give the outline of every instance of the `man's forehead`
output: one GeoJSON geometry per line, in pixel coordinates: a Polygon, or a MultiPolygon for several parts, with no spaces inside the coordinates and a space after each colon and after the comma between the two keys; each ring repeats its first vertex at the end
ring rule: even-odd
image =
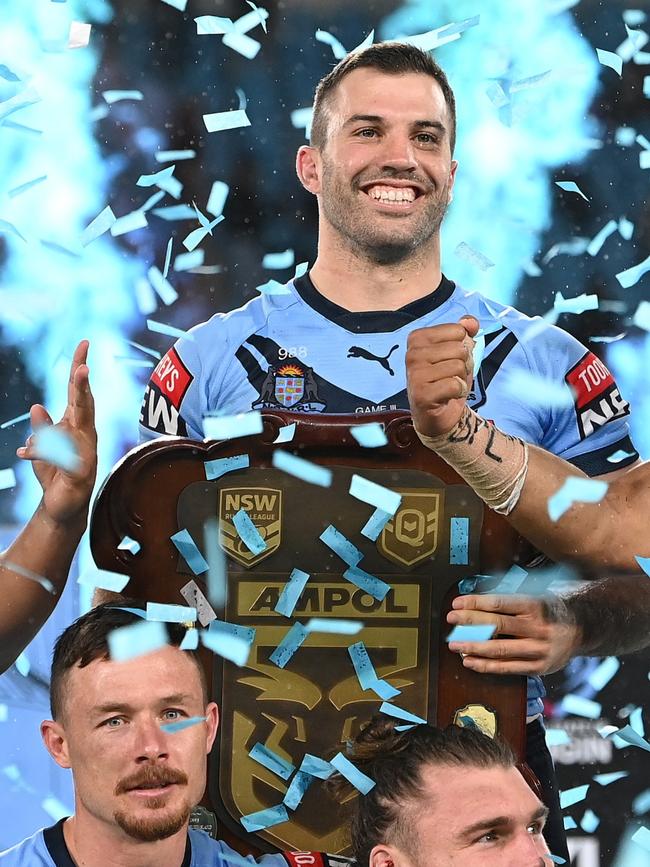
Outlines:
{"type": "Polygon", "coordinates": [[[439,83],[431,76],[422,73],[412,72],[391,74],[372,68],[355,69],[343,78],[333,93],[332,108],[343,114],[403,114],[414,113],[418,114],[417,120],[441,120],[446,117],[447,109],[445,98],[439,83]]]}
{"type": "Polygon", "coordinates": [[[465,823],[466,816],[460,815],[465,811],[471,814],[485,808],[495,815],[494,808],[504,804],[518,805],[518,809],[526,811],[535,809],[539,801],[517,769],[513,766],[507,768],[496,766],[487,768],[467,766],[432,767],[425,768],[423,775],[424,790],[432,801],[441,804],[457,804],[459,821],[465,823]]]}

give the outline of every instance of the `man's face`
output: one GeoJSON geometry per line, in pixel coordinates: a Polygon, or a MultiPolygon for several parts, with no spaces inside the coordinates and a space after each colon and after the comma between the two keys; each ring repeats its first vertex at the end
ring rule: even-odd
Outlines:
{"type": "Polygon", "coordinates": [[[549,862],[542,857],[549,852],[542,834],[547,811],[515,768],[467,768],[438,766],[426,768],[423,773],[426,794],[416,806],[408,807],[408,823],[413,832],[414,851],[408,854],[396,849],[383,861],[379,858],[370,861],[371,867],[386,867],[390,860],[395,867],[523,867],[545,867],[549,862]]]}
{"type": "Polygon", "coordinates": [[[319,199],[324,218],[349,245],[373,261],[389,263],[404,260],[437,238],[441,222],[450,199],[456,166],[450,154],[450,121],[445,100],[438,83],[431,76],[415,73],[391,75],[372,69],[358,69],[346,76],[328,101],[328,139],[322,150],[319,199]]]}
{"type": "Polygon", "coordinates": [[[65,702],[60,721],[55,724],[43,723],[47,746],[59,764],[73,769],[77,815],[84,812],[99,821],[121,828],[129,837],[144,841],[163,840],[183,828],[193,807],[200,799],[205,788],[207,757],[216,733],[218,716],[216,704],[205,705],[199,673],[195,662],[176,647],[168,647],[126,662],[115,662],[98,659],[83,668],[76,667],[67,674],[64,688],[65,702]],[[160,725],[197,716],[206,716],[207,720],[175,733],[164,733],[160,725]],[[62,731],[56,752],[51,748],[46,729],[58,730],[62,731]]]}

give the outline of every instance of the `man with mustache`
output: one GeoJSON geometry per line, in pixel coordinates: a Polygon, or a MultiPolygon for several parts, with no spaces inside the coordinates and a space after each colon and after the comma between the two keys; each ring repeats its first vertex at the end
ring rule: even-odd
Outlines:
{"type": "MultiPolygon", "coordinates": [[[[591,476],[619,474],[639,460],[624,420],[630,410],[607,371],[603,400],[608,401],[608,416],[588,430],[580,424],[576,403],[557,408],[515,399],[507,385],[512,374],[530,380],[550,379],[569,396],[569,382],[594,361],[585,348],[566,333],[456,286],[441,271],[440,227],[452,197],[458,162],[453,157],[456,133],[455,97],[443,71],[429,54],[404,43],[382,43],[347,56],[317,85],[309,146],[299,148],[296,164],[299,181],[318,200],[318,256],[308,273],[299,274],[284,287],[273,283],[245,306],[202,323],[175,344],[156,367],[145,392],[140,418],[142,439],[168,434],[204,439],[203,418],[210,414],[237,414],[259,409],[288,409],[296,412],[357,413],[409,408],[405,372],[407,339],[414,330],[457,321],[464,313],[477,317],[490,331],[474,401],[508,431],[572,461],[591,476]],[[621,449],[627,456],[615,466],[606,459],[621,449]]],[[[531,665],[528,702],[528,760],[542,782],[551,812],[546,833],[553,852],[568,858],[552,764],[539,720],[544,692],[538,669],[531,665]]],[[[539,613],[521,627],[537,634],[542,617],[539,613]]],[[[550,631],[540,641],[546,652],[555,637],[550,631]]]]}
{"type": "MultiPolygon", "coordinates": [[[[110,633],[142,623],[132,601],[97,606],[68,627],[59,638],[54,649],[50,687],[52,719],[42,722],[41,733],[47,750],[59,766],[73,770],[75,813],[0,854],[1,867],[198,867],[225,867],[240,857],[224,843],[187,827],[191,810],[201,800],[206,784],[207,757],[217,733],[218,706],[209,700],[205,676],[195,652],[178,648],[187,630],[179,624],[166,624],[169,644],[120,662],[111,659],[109,647],[110,633]]],[[[293,867],[302,862],[289,853],[246,859],[266,867],[293,867]]],[[[342,866],[346,859],[330,860],[320,853],[311,863],[342,866]]]]}

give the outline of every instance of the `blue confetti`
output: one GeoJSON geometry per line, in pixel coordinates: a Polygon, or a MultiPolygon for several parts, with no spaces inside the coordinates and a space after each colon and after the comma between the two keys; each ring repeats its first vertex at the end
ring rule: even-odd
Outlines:
{"type": "Polygon", "coordinates": [[[363,559],[363,554],[341,533],[333,525],[329,525],[318,538],[323,542],[346,563],[350,566],[356,566],[363,559]]]}
{"type": "Polygon", "coordinates": [[[336,60],[341,60],[347,55],[347,51],[339,40],[332,34],[324,30],[318,29],[315,34],[316,40],[330,46],[336,60]]]}
{"type": "Polygon", "coordinates": [[[281,427],[274,441],[275,445],[276,444],[284,443],[292,441],[295,435],[296,427],[296,422],[281,427]]]}
{"type": "Polygon", "coordinates": [[[154,173],[146,175],[141,175],[136,182],[136,186],[145,187],[159,186],[169,180],[172,176],[175,169],[175,165],[171,165],[154,173]]]}
{"type": "Polygon", "coordinates": [[[620,661],[615,657],[608,657],[596,668],[588,678],[588,682],[593,689],[597,692],[603,689],[607,683],[611,680],[618,671],[620,667],[620,661]]]}
{"type": "Polygon", "coordinates": [[[511,397],[531,405],[542,406],[549,408],[564,408],[573,406],[575,398],[571,388],[564,384],[552,379],[538,376],[526,370],[521,370],[508,375],[504,383],[506,389],[511,397]]]}
{"type": "Polygon", "coordinates": [[[360,532],[365,537],[373,541],[375,541],[393,516],[392,514],[381,509],[377,508],[372,514],[360,532]]]}
{"type": "Polygon", "coordinates": [[[560,792],[560,805],[562,809],[566,808],[582,801],[586,796],[589,786],[588,784],[575,787],[560,792]]]}
{"type": "Polygon", "coordinates": [[[408,723],[419,724],[426,724],[427,720],[408,711],[388,702],[383,702],[380,707],[379,712],[404,721],[408,723]]]}
{"type": "Polygon", "coordinates": [[[495,594],[515,594],[519,589],[529,574],[526,570],[515,564],[508,571],[499,582],[492,592],[495,594]]]}
{"type": "Polygon", "coordinates": [[[351,479],[349,490],[350,495],[377,508],[394,515],[400,505],[402,499],[402,495],[354,473],[351,479]]]}
{"type": "Polygon", "coordinates": [[[601,821],[591,809],[587,809],[584,814],[579,826],[588,834],[593,834],[599,825],[601,821]]]}
{"type": "Polygon", "coordinates": [[[375,785],[375,781],[362,772],[341,753],[339,752],[330,762],[333,767],[358,790],[364,795],[371,791],[375,785]]]}
{"type": "Polygon", "coordinates": [[[454,250],[454,254],[459,258],[475,266],[480,270],[484,272],[495,266],[495,263],[493,262],[480,252],[474,249],[465,242],[460,242],[454,250]]]}
{"type": "Polygon", "coordinates": [[[205,257],[205,252],[201,249],[190,252],[177,255],[174,261],[173,270],[176,272],[185,272],[197,267],[203,265],[205,257]]]}
{"type": "Polygon", "coordinates": [[[246,468],[250,466],[250,459],[248,454],[243,454],[211,460],[204,463],[206,479],[213,480],[222,477],[223,475],[237,470],[246,468]]]}
{"type": "Polygon", "coordinates": [[[218,620],[213,620],[210,624],[208,630],[201,633],[201,641],[208,649],[241,667],[246,664],[255,635],[255,629],[241,626],[218,620]]]}
{"type": "MultiPolygon", "coordinates": [[[[218,519],[214,516],[206,520],[204,526],[204,541],[206,556],[209,567],[207,578],[207,591],[210,601],[218,607],[222,607],[227,602],[227,570],[225,554],[220,545],[220,533],[218,519]]],[[[209,603],[202,594],[200,594],[202,603],[209,607],[209,603]]],[[[205,624],[201,618],[201,614],[199,610],[199,618],[204,626],[205,624]]],[[[211,607],[209,614],[213,614],[211,607]]],[[[197,592],[200,593],[197,586],[197,592]]]]}
{"type": "Polygon", "coordinates": [[[195,575],[199,575],[209,570],[209,566],[205,559],[199,550],[187,529],[182,529],[170,537],[170,539],[195,575]]]}
{"type": "Polygon", "coordinates": [[[173,238],[170,238],[167,245],[164,266],[162,274],[163,279],[167,280],[166,279],[168,275],[171,258],[172,249],[173,243],[173,238]]]}
{"type": "Polygon", "coordinates": [[[244,509],[240,509],[232,518],[232,522],[236,529],[240,538],[249,551],[256,555],[260,554],[267,549],[267,545],[257,528],[247,513],[244,509]]]}
{"type": "Polygon", "coordinates": [[[117,546],[118,550],[123,550],[128,551],[135,556],[141,549],[141,544],[127,535],[125,535],[117,546]]]}
{"type": "Polygon", "coordinates": [[[8,191],[8,197],[13,199],[14,198],[46,180],[48,176],[47,175],[43,175],[23,183],[13,188],[8,191]]]}
{"type": "Polygon", "coordinates": [[[600,704],[585,697],[572,694],[567,694],[562,700],[560,706],[561,710],[568,714],[585,717],[591,719],[598,719],[602,709],[600,704]]]}
{"type": "Polygon", "coordinates": [[[157,650],[167,645],[168,641],[166,629],[161,622],[143,621],[126,626],[117,628],[109,632],[107,640],[110,658],[114,661],[126,661],[138,656],[157,650]]]}
{"type": "Polygon", "coordinates": [[[629,724],[619,729],[608,726],[598,732],[604,737],[610,737],[619,738],[623,742],[650,752],[650,744],[637,732],[629,724]],[[602,734],[604,730],[606,733],[602,734]]]}
{"type": "Polygon", "coordinates": [[[565,298],[559,290],[555,295],[553,309],[558,313],[565,313],[580,314],[586,311],[598,309],[599,303],[598,295],[593,294],[589,295],[584,293],[578,296],[571,298],[565,298]]]}
{"type": "Polygon", "coordinates": [[[84,229],[81,235],[81,243],[84,248],[111,228],[112,225],[116,222],[116,218],[110,206],[107,206],[93,221],[84,229]]]}
{"type": "Polygon", "coordinates": [[[216,217],[221,216],[229,193],[229,185],[222,181],[218,180],[213,183],[206,207],[207,211],[216,217]]]}
{"type": "Polygon", "coordinates": [[[635,843],[650,852],[650,830],[646,826],[642,826],[629,838],[635,843]]]}
{"type": "Polygon", "coordinates": [[[332,470],[291,454],[282,450],[277,450],[273,452],[272,462],[273,466],[308,483],[324,487],[331,487],[332,475],[332,470]]]}
{"type": "Polygon", "coordinates": [[[290,295],[291,291],[288,286],[285,285],[276,280],[272,279],[265,283],[256,286],[256,291],[262,294],[271,296],[284,295],[290,295]]]}
{"type": "Polygon", "coordinates": [[[79,575],[78,582],[80,585],[92,587],[118,593],[122,592],[130,580],[130,576],[124,574],[102,569],[91,569],[79,575]]]}
{"type": "Polygon", "coordinates": [[[618,54],[604,49],[597,48],[596,51],[598,59],[601,65],[605,66],[614,70],[620,77],[622,74],[623,60],[618,54]]]}
{"type": "Polygon", "coordinates": [[[182,623],[195,622],[197,619],[197,612],[195,607],[191,607],[172,604],[167,604],[152,602],[147,602],[146,609],[146,620],[151,621],[177,623],[182,623]]]}
{"type": "Polygon", "coordinates": [[[609,456],[608,455],[607,461],[614,464],[619,463],[627,458],[635,456],[635,452],[629,452],[619,449],[609,456]]]}
{"type": "Polygon", "coordinates": [[[41,803],[42,808],[56,823],[68,817],[75,811],[64,804],[57,798],[55,796],[49,795],[41,803]]]}
{"type": "Polygon", "coordinates": [[[188,629],[187,630],[178,648],[182,650],[194,651],[198,648],[199,640],[199,630],[193,627],[188,629]]]}
{"type": "Polygon", "coordinates": [[[258,742],[254,746],[249,752],[249,756],[255,761],[285,780],[289,779],[296,769],[295,766],[277,754],[265,745],[258,742]]]}
{"type": "Polygon", "coordinates": [[[188,160],[196,157],[196,151],[191,149],[186,149],[182,150],[175,150],[159,151],[154,154],[154,158],[158,163],[188,160]]]}
{"type": "Polygon", "coordinates": [[[14,663],[17,670],[23,677],[27,677],[31,669],[31,665],[29,659],[24,651],[19,654],[14,663]]]}
{"type": "Polygon", "coordinates": [[[118,237],[128,233],[148,226],[148,222],[144,211],[140,209],[127,214],[119,218],[117,218],[110,228],[110,232],[113,237],[118,237]]]}
{"type": "Polygon", "coordinates": [[[336,634],[354,635],[361,631],[363,624],[361,621],[330,618],[312,618],[305,624],[305,630],[308,634],[314,632],[320,632],[336,634]]]}
{"type": "Polygon", "coordinates": [[[602,786],[606,786],[628,776],[630,772],[626,771],[617,771],[594,775],[593,780],[602,786]]]}
{"type": "Polygon", "coordinates": [[[294,568],[291,573],[287,582],[284,587],[276,604],[274,610],[285,617],[291,617],[299,598],[305,587],[310,575],[300,569],[294,568]]]}
{"type": "Polygon", "coordinates": [[[68,472],[74,472],[79,469],[80,461],[74,440],[67,434],[55,426],[42,426],[35,432],[33,442],[34,454],[40,459],[59,467],[68,472]]]}
{"type": "Polygon", "coordinates": [[[250,122],[245,111],[241,110],[230,110],[221,112],[203,115],[203,120],[208,133],[210,133],[251,126],[250,122]]]}
{"type": "Polygon", "coordinates": [[[642,815],[649,811],[650,811],[650,789],[647,789],[638,795],[632,802],[632,812],[636,815],[642,815]]]}
{"type": "Polygon", "coordinates": [[[447,643],[454,642],[480,642],[489,640],[494,633],[496,628],[495,624],[471,624],[469,625],[456,625],[449,634],[446,639],[447,643]]]}
{"type": "Polygon", "coordinates": [[[560,856],[554,855],[549,853],[543,856],[543,858],[548,860],[556,864],[565,864],[567,860],[560,856]]]}
{"type": "Polygon", "coordinates": [[[204,15],[194,19],[197,25],[197,35],[223,35],[233,31],[233,24],[232,19],[220,16],[204,15]]]}
{"type": "Polygon", "coordinates": [[[249,833],[254,832],[288,821],[289,817],[285,806],[283,804],[258,811],[241,817],[240,822],[249,833]]]}
{"type": "Polygon", "coordinates": [[[16,480],[15,471],[11,468],[8,468],[0,470],[0,490],[7,490],[13,488],[16,484],[16,480]]]}
{"type": "Polygon", "coordinates": [[[566,745],[571,743],[571,739],[566,730],[554,728],[547,728],[545,734],[546,743],[549,748],[559,746],[566,745]]]}
{"type": "Polygon", "coordinates": [[[386,445],[388,441],[383,425],[379,423],[365,423],[350,427],[350,432],[354,439],[364,448],[376,448],[386,445]]]}
{"type": "Polygon", "coordinates": [[[164,732],[170,734],[179,732],[206,721],[206,716],[196,716],[160,725],[160,729],[164,732]]]}
{"type": "Polygon", "coordinates": [[[555,184],[565,191],[575,193],[581,196],[585,201],[589,202],[589,200],[583,192],[575,181],[556,181],[555,184]]]}
{"type": "Polygon", "coordinates": [[[310,785],[314,782],[314,777],[299,770],[292,780],[283,799],[283,804],[292,810],[297,809],[310,785]]]}
{"type": "MultiPolygon", "coordinates": [[[[152,212],[154,215],[166,221],[177,221],[195,219],[196,215],[193,209],[189,205],[183,204],[154,208],[152,212]]],[[[154,195],[152,198],[158,200],[164,196],[165,192],[161,192],[154,195]]],[[[141,210],[146,210],[144,205],[141,210]]]]}
{"type": "Polygon", "coordinates": [[[295,280],[307,273],[309,266],[309,262],[302,262],[297,265],[295,270],[293,279],[295,280]]]}
{"type": "Polygon", "coordinates": [[[379,601],[383,601],[390,589],[390,585],[377,577],[370,574],[361,569],[357,566],[350,566],[344,573],[343,577],[361,589],[366,593],[379,601]]]}
{"type": "Polygon", "coordinates": [[[314,777],[325,780],[329,778],[335,771],[330,762],[324,760],[311,754],[307,753],[304,757],[300,766],[299,770],[314,777]]]}
{"type": "Polygon", "coordinates": [[[256,410],[251,412],[234,415],[204,416],[203,421],[204,434],[207,439],[224,440],[263,433],[263,420],[260,412],[256,410]]]}
{"type": "Polygon", "coordinates": [[[615,275],[617,280],[623,288],[630,288],[636,284],[640,279],[644,275],[650,270],[650,255],[645,260],[634,266],[615,275]]]}
{"type": "Polygon", "coordinates": [[[547,506],[550,519],[556,521],[576,502],[596,503],[603,499],[608,488],[608,483],[604,481],[571,476],[564,483],[548,500],[547,506]]]}
{"type": "Polygon", "coordinates": [[[610,235],[616,232],[618,224],[615,220],[609,220],[593,238],[590,242],[587,248],[587,253],[592,256],[596,256],[601,249],[604,243],[610,235]]]}
{"type": "Polygon", "coordinates": [[[11,419],[4,422],[0,425],[0,429],[5,429],[20,423],[24,421],[28,421],[30,418],[30,413],[28,412],[11,419]]]}
{"type": "Polygon", "coordinates": [[[172,305],[178,298],[178,294],[163,274],[156,266],[151,266],[147,273],[148,278],[152,286],[165,305],[172,305]]]}
{"type": "Polygon", "coordinates": [[[108,90],[102,92],[102,95],[106,102],[106,103],[110,105],[116,102],[125,100],[142,101],[144,98],[144,94],[138,90],[108,90]]]}
{"type": "Polygon", "coordinates": [[[371,689],[384,700],[389,700],[400,694],[400,690],[395,688],[384,680],[379,679],[363,642],[359,642],[350,646],[348,650],[351,659],[361,687],[364,691],[371,689]]]}
{"type": "Polygon", "coordinates": [[[5,568],[18,574],[41,585],[45,590],[53,595],[57,595],[57,591],[50,580],[34,572],[8,560],[3,560],[2,564],[5,568]]]}
{"type": "Polygon", "coordinates": [[[280,668],[284,668],[294,654],[304,642],[308,635],[307,630],[299,623],[294,623],[285,636],[269,657],[271,661],[280,668]]]}
{"type": "Polygon", "coordinates": [[[269,270],[280,270],[289,268],[293,266],[295,261],[294,249],[288,249],[282,252],[272,253],[268,253],[263,256],[262,267],[269,270]]]}
{"type": "Polygon", "coordinates": [[[449,560],[450,564],[468,565],[469,561],[469,518],[465,517],[454,517],[450,519],[450,555],[449,560]]]}

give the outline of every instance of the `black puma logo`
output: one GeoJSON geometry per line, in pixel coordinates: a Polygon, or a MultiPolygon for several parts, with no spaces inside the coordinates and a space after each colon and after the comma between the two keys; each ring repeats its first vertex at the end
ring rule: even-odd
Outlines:
{"type": "Polygon", "coordinates": [[[390,350],[386,356],[382,357],[377,356],[368,350],[357,346],[353,346],[349,348],[347,358],[361,358],[378,362],[384,369],[388,371],[391,376],[394,376],[394,372],[390,365],[388,360],[390,356],[400,346],[396,344],[390,350]]]}

